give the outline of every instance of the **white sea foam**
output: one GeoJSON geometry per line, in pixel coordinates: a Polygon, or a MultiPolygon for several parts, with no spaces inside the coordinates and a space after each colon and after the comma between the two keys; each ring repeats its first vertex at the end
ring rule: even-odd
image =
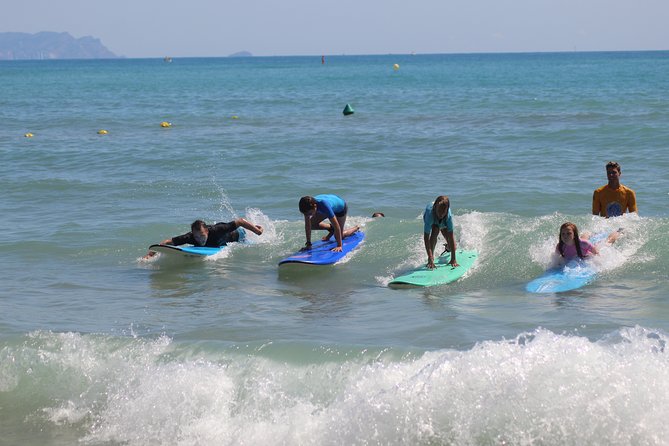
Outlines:
{"type": "Polygon", "coordinates": [[[245,219],[249,221],[251,224],[260,225],[263,229],[263,233],[259,236],[252,232],[253,231],[246,230],[246,236],[248,243],[255,244],[272,244],[279,240],[275,223],[265,214],[260,209],[254,208],[246,208],[245,213],[245,219]]]}
{"type": "Polygon", "coordinates": [[[78,425],[86,432],[83,441],[89,444],[107,442],[134,445],[163,444],[193,445],[204,444],[579,444],[660,444],[669,434],[669,356],[665,350],[669,336],[660,332],[637,327],[622,329],[596,342],[576,334],[566,335],[539,329],[507,341],[485,341],[466,351],[442,350],[407,356],[400,360],[388,354],[371,354],[361,350],[332,361],[333,355],[319,357],[319,349],[312,350],[312,360],[295,362],[260,356],[255,353],[203,352],[192,346],[175,345],[166,337],[153,340],[108,338],[73,334],[36,333],[23,346],[2,349],[3,361],[13,357],[13,367],[3,367],[3,375],[17,374],[24,384],[4,391],[38,392],[43,420],[54,429],[78,425]]]}

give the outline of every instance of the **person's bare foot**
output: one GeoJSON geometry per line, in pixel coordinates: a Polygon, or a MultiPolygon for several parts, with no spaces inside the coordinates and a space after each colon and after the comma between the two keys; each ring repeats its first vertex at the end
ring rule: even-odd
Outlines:
{"type": "Polygon", "coordinates": [[[349,236],[360,230],[360,226],[356,226],[350,228],[345,231],[344,230],[343,236],[344,238],[349,236]]]}

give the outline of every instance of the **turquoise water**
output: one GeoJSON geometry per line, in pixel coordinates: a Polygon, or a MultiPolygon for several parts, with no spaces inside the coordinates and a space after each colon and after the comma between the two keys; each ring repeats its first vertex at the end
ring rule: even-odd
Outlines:
{"type": "Polygon", "coordinates": [[[37,445],[268,444],[659,444],[668,436],[669,388],[668,326],[669,184],[669,53],[665,52],[328,57],[322,66],[319,57],[216,59],[8,62],[0,64],[0,152],[4,161],[0,184],[0,272],[0,431],[7,444],[37,445]],[[336,192],[349,202],[349,223],[362,225],[367,240],[345,263],[329,268],[278,269],[277,262],[304,244],[303,222],[296,205],[300,195],[336,192]],[[460,282],[428,289],[397,290],[386,287],[391,278],[425,262],[419,213],[439,194],[450,195],[458,245],[481,253],[476,265],[460,282]],[[599,232],[624,227],[624,236],[597,259],[598,281],[577,291],[554,295],[526,294],[524,285],[547,268],[561,222],[573,220],[582,231],[599,232]],[[187,231],[191,220],[224,221],[240,216],[265,226],[265,233],[205,261],[141,261],[148,245],[187,231]],[[612,158],[623,166],[622,182],[636,190],[640,214],[608,220],[590,216],[592,190],[606,182],[604,164],[612,158]],[[348,102],[357,112],[347,118],[340,113],[348,102]],[[384,211],[386,219],[370,219],[373,211],[384,211]]]}

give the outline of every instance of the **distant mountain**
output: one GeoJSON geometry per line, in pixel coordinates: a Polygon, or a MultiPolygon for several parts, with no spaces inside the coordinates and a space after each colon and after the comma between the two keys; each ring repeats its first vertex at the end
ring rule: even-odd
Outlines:
{"type": "Polygon", "coordinates": [[[104,46],[99,39],[88,36],[77,38],[72,37],[69,33],[41,32],[34,34],[10,32],[2,32],[0,36],[0,60],[50,59],[91,59],[114,58],[118,57],[104,46]]]}
{"type": "Polygon", "coordinates": [[[246,51],[241,51],[233,54],[229,55],[229,57],[252,57],[252,55],[250,52],[246,51]]]}

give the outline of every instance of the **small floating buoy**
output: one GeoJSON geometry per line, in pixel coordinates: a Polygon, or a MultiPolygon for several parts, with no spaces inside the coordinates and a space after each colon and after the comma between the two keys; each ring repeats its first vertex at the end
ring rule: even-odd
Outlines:
{"type": "Polygon", "coordinates": [[[393,65],[393,70],[395,71],[399,70],[400,67],[399,64],[398,65],[397,63],[393,65]]]}
{"type": "Polygon", "coordinates": [[[344,107],[343,114],[346,116],[351,115],[354,113],[354,109],[349,105],[351,104],[346,104],[345,109],[344,107]]]}
{"type": "Polygon", "coordinates": [[[34,135],[32,133],[28,132],[29,133],[25,133],[24,136],[26,138],[32,138],[34,135]]]}
{"type": "Polygon", "coordinates": [[[97,133],[101,135],[104,135],[108,134],[108,131],[103,129],[100,130],[99,129],[97,133]]]}
{"type": "Polygon", "coordinates": [[[164,128],[168,128],[172,126],[172,124],[170,122],[164,121],[160,123],[160,126],[164,128]]]}
{"type": "Polygon", "coordinates": [[[233,119],[238,119],[240,118],[236,115],[234,115],[230,118],[233,119]]]}

